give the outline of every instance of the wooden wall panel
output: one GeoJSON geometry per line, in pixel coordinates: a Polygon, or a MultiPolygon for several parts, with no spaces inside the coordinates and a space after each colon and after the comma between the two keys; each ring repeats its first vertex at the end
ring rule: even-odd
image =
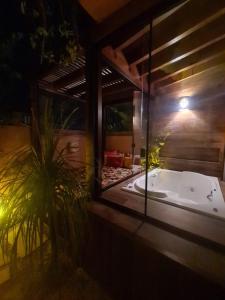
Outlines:
{"type": "Polygon", "coordinates": [[[132,153],[132,135],[107,135],[106,138],[106,150],[117,150],[123,153],[132,153]]]}
{"type": "Polygon", "coordinates": [[[222,167],[221,163],[217,162],[212,162],[196,160],[183,159],[171,158],[162,158],[162,159],[165,163],[165,168],[173,170],[182,171],[188,171],[200,173],[210,176],[213,176],[221,178],[222,176],[222,167]]]}
{"type": "Polygon", "coordinates": [[[0,129],[0,153],[5,154],[11,153],[16,150],[22,147],[29,145],[31,142],[30,131],[30,127],[26,126],[19,125],[17,126],[8,125],[6,126],[1,126],[0,129]]]}
{"type": "Polygon", "coordinates": [[[178,99],[165,99],[166,95],[155,101],[155,108],[153,128],[154,134],[156,136],[164,132],[168,132],[169,136],[167,139],[165,147],[161,151],[161,156],[166,168],[182,171],[182,170],[199,172],[207,175],[221,177],[223,177],[225,129],[225,97],[215,99],[213,98],[208,99],[200,96],[192,99],[192,109],[185,111],[179,111],[178,103],[178,99]]]}
{"type": "MultiPolygon", "coordinates": [[[[58,150],[60,151],[65,148],[66,150],[66,159],[74,166],[79,166],[84,164],[86,160],[86,139],[85,132],[72,130],[63,130],[60,134],[56,132],[56,135],[59,139],[58,150]]],[[[30,127],[26,126],[2,126],[0,129],[0,163],[5,154],[13,153],[18,149],[25,146],[29,146],[31,143],[30,131],[30,127]]]]}
{"type": "Polygon", "coordinates": [[[174,146],[174,144],[168,143],[167,143],[165,147],[162,149],[161,154],[162,157],[166,157],[182,159],[191,160],[207,161],[214,162],[218,162],[219,160],[220,149],[218,148],[213,148],[199,147],[194,145],[190,146],[174,146]]]}

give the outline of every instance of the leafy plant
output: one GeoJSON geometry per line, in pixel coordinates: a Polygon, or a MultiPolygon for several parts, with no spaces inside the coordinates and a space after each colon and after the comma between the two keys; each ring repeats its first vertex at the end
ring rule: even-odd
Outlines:
{"type": "Polygon", "coordinates": [[[67,64],[73,62],[76,57],[79,47],[77,29],[75,17],[76,15],[74,2],[69,0],[63,1],[40,0],[38,1],[20,0],[20,12],[22,17],[31,24],[31,30],[27,34],[32,49],[36,51],[40,57],[41,62],[67,64]]]}
{"type": "MultiPolygon", "coordinates": [[[[53,120],[51,112],[51,102],[47,100],[43,115],[41,119],[41,126],[37,126],[37,120],[34,118],[36,126],[36,143],[32,146],[27,146],[20,149],[6,158],[0,172],[0,185],[1,189],[0,202],[1,213],[0,218],[0,244],[4,257],[9,260],[13,271],[17,268],[22,245],[24,250],[24,254],[32,256],[33,250],[38,253],[40,263],[41,267],[50,266],[56,267],[62,254],[78,266],[80,262],[79,250],[83,241],[86,216],[86,204],[89,196],[85,172],[85,168],[76,168],[71,166],[65,159],[65,149],[58,151],[58,145],[59,139],[54,136],[53,120]],[[49,252],[46,248],[46,245],[50,245],[49,252]]],[[[76,111],[75,109],[64,122],[64,128],[76,111]]]]}
{"type": "MultiPolygon", "coordinates": [[[[160,157],[160,152],[161,150],[164,146],[167,138],[169,134],[167,133],[166,135],[162,135],[155,138],[152,144],[149,149],[148,156],[147,170],[151,170],[155,168],[163,168],[164,164],[160,157]]],[[[144,158],[142,161],[142,166],[145,167],[146,167],[146,161],[144,158]]]]}
{"type": "Polygon", "coordinates": [[[74,62],[80,49],[78,34],[76,14],[76,1],[68,0],[62,1],[58,0],[54,1],[50,0],[20,0],[16,1],[10,1],[10,5],[4,4],[1,6],[2,20],[3,21],[1,34],[0,53],[0,67],[2,83],[1,88],[6,89],[6,83],[9,92],[16,83],[20,83],[25,80],[29,81],[38,79],[42,71],[46,71],[52,64],[68,64],[74,62]]]}
{"type": "Polygon", "coordinates": [[[131,131],[132,129],[132,123],[133,119],[132,117],[133,111],[132,103],[123,103],[123,104],[107,106],[105,107],[106,123],[106,127],[107,131],[111,132],[126,131],[131,131]]]}
{"type": "Polygon", "coordinates": [[[46,74],[53,66],[58,64],[67,65],[74,62],[80,50],[77,21],[77,9],[78,1],[68,0],[11,0],[9,1],[1,1],[0,16],[1,14],[0,45],[0,99],[1,109],[4,114],[11,111],[21,111],[25,112],[29,111],[30,99],[30,83],[38,80],[46,74]]]}

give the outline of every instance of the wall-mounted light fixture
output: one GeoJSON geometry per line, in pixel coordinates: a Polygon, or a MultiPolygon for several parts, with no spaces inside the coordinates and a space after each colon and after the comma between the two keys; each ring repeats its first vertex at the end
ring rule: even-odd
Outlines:
{"type": "Polygon", "coordinates": [[[188,110],[189,104],[189,97],[184,97],[180,98],[179,104],[180,110],[180,111],[187,110],[188,110]]]}

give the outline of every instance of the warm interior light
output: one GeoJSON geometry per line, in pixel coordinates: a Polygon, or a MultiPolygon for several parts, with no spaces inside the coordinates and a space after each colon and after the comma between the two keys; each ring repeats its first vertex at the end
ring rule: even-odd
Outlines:
{"type": "Polygon", "coordinates": [[[182,109],[187,109],[189,105],[189,101],[187,97],[184,97],[180,99],[180,103],[179,104],[181,109],[184,110],[182,109]]]}

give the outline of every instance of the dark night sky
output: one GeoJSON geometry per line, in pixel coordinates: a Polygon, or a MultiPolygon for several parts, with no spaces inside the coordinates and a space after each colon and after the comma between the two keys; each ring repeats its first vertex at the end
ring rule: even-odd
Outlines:
{"type": "Polygon", "coordinates": [[[20,1],[13,0],[1,1],[0,8],[0,80],[0,111],[2,115],[6,111],[28,111],[28,85],[27,80],[24,80],[21,75],[24,71],[29,61],[29,57],[27,54],[25,43],[17,43],[16,47],[12,42],[7,42],[12,40],[12,33],[14,32],[18,33],[23,31],[25,27],[23,20],[20,13],[20,6],[18,5],[20,1]]]}
{"type": "MultiPolygon", "coordinates": [[[[40,57],[38,57],[36,52],[32,50],[31,45],[30,47],[29,33],[33,32],[37,21],[26,16],[25,18],[21,11],[21,0],[1,0],[0,3],[0,113],[4,115],[4,111],[23,111],[21,112],[29,111],[29,87],[30,81],[35,80],[37,75],[41,68],[40,65],[40,57]],[[16,32],[17,39],[16,43],[12,43],[12,34],[16,32]]],[[[78,28],[81,29],[80,37],[84,36],[83,31],[90,26],[90,22],[87,17],[83,15],[83,11],[79,8],[76,15],[75,13],[78,28]]],[[[53,16],[54,22],[58,19],[53,16]]],[[[26,3],[33,3],[32,0],[26,3]]],[[[54,0],[51,5],[55,5],[54,0]]]]}

